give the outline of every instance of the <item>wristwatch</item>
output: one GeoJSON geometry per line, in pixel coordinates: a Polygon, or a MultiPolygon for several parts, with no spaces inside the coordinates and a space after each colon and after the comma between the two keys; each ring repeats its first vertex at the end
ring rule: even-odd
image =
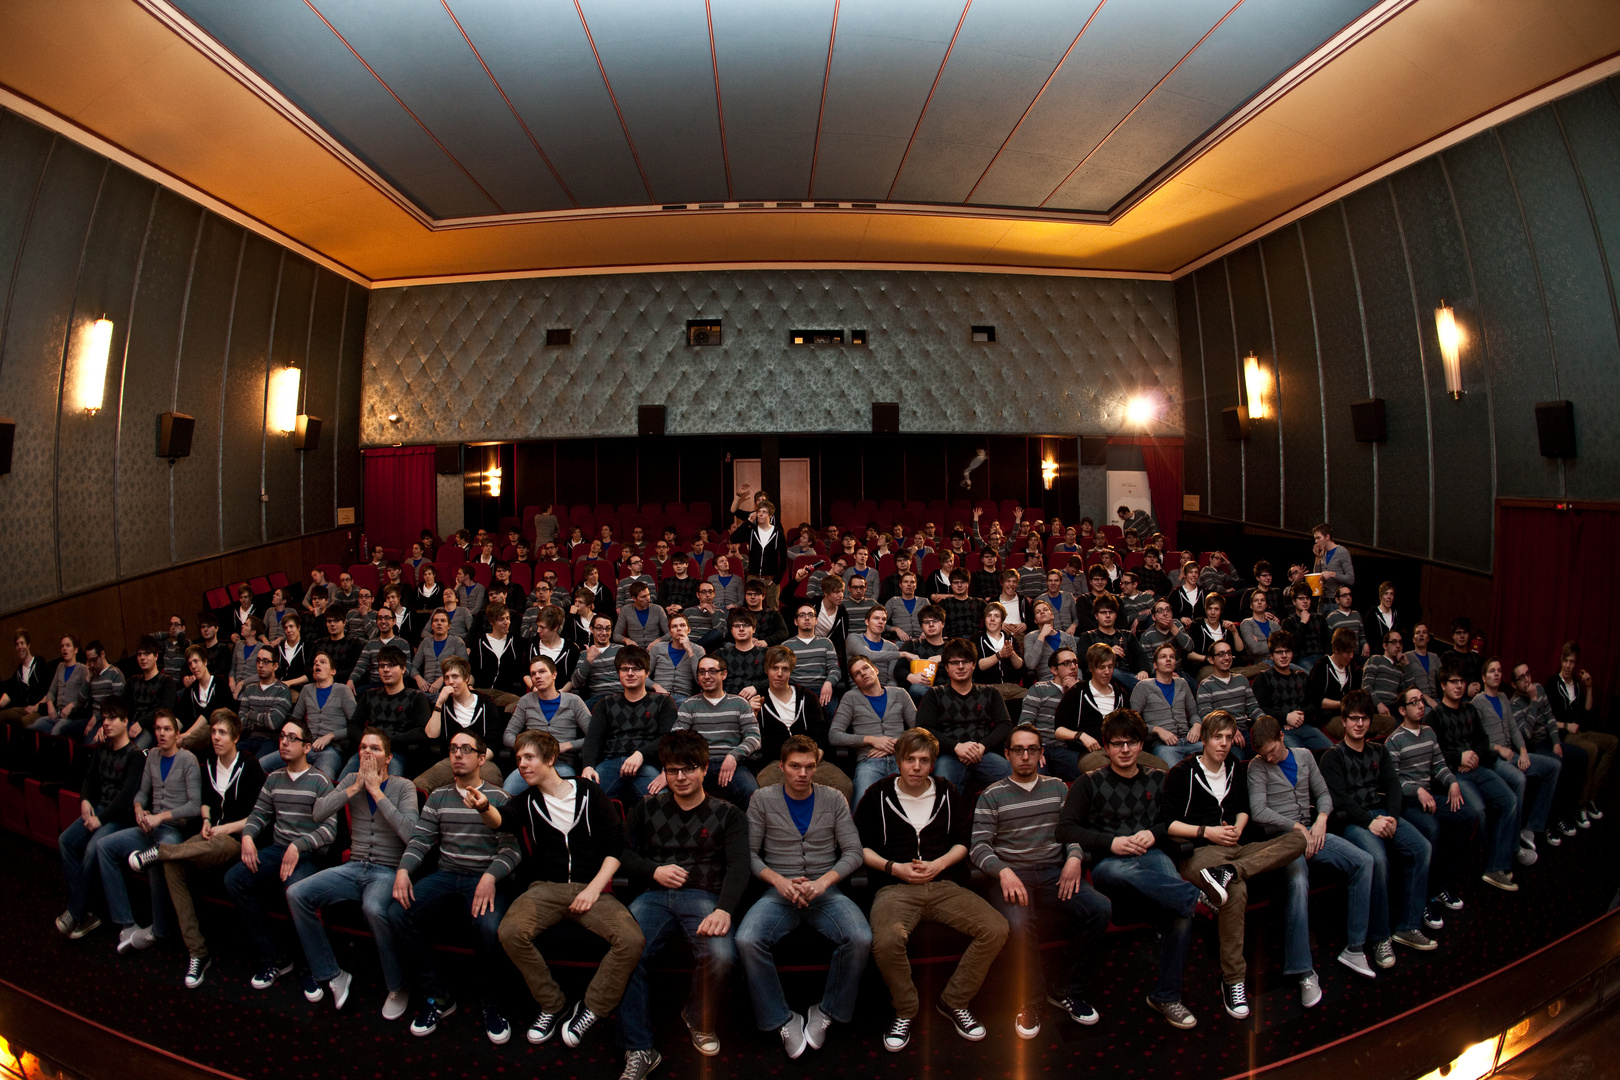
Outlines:
{"type": "Polygon", "coordinates": [[[1201,839],[1205,838],[1205,834],[1206,826],[1200,825],[1198,828],[1197,837],[1201,839]]]}

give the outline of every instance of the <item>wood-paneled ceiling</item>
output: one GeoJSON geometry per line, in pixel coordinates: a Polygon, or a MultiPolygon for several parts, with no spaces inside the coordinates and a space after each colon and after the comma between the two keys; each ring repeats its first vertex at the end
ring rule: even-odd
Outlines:
{"type": "Polygon", "coordinates": [[[814,0],[776,4],[700,0],[13,0],[0,6],[0,79],[9,103],[75,137],[91,136],[371,282],[679,265],[902,264],[1165,275],[1499,109],[1611,67],[1620,50],[1620,7],[1612,0],[814,0]]]}

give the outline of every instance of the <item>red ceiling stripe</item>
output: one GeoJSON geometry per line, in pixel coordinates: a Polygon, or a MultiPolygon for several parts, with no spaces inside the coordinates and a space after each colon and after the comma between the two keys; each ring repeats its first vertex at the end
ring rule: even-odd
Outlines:
{"type": "Polygon", "coordinates": [[[482,68],[550,172],[574,208],[579,208],[580,205],[528,126],[513,104],[450,7],[449,0],[441,0],[442,5],[482,68]]]}
{"type": "Polygon", "coordinates": [[[610,99],[620,122],[623,133],[648,197],[649,205],[658,203],[626,122],[597,49],[579,0],[573,0],[574,5],[610,99]]]}
{"type": "Polygon", "coordinates": [[[312,0],[304,0],[307,6],[366,69],[444,154],[489,201],[499,211],[505,214],[506,210],[501,204],[473,175],[406,104],[402,99],[316,7],[312,0]]]}
{"type": "Polygon", "coordinates": [[[809,200],[814,198],[814,187],[815,175],[819,157],[819,148],[828,87],[836,37],[841,0],[834,0],[833,15],[828,47],[826,65],[818,110],[818,118],[814,143],[809,181],[805,198],[809,200]]]}
{"type": "Polygon", "coordinates": [[[896,172],[887,196],[891,200],[911,149],[949,59],[971,6],[973,0],[967,0],[929,92],[896,172]]]}
{"type": "Polygon", "coordinates": [[[963,201],[964,205],[972,202],[972,197],[1023,124],[1032,110],[1044,94],[1107,0],[1099,0],[1093,11],[1040,89],[1031,101],[992,158],[973,187],[963,201]]]}
{"type": "Polygon", "coordinates": [[[727,145],[716,47],[715,44],[711,0],[705,0],[705,9],[711,55],[718,123],[726,181],[727,200],[733,199],[733,187],[727,145]]]}
{"type": "Polygon", "coordinates": [[[1233,5],[1187,53],[1154,85],[1130,111],[1113,126],[1110,130],[1081,160],[1038,206],[1043,209],[1084,165],[1142,106],[1155,91],[1161,87],[1198,48],[1241,6],[1244,0],[1238,0],[1233,5]]]}

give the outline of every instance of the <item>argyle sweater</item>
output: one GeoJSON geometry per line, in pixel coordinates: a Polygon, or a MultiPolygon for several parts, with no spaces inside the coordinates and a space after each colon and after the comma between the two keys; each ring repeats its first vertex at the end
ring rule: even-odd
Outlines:
{"type": "Polygon", "coordinates": [[[1399,818],[1402,810],[1402,792],[1393,756],[1385,744],[1366,743],[1362,751],[1354,751],[1342,741],[1323,754],[1319,764],[1333,801],[1333,822],[1338,829],[1347,824],[1367,827],[1377,815],[1399,818]]]}
{"type": "Polygon", "coordinates": [[[984,601],[975,597],[959,598],[953,596],[940,601],[939,606],[945,614],[945,623],[944,634],[946,638],[960,637],[971,640],[978,635],[983,625],[984,601]]]}
{"type": "Polygon", "coordinates": [[[677,710],[669,696],[647,692],[636,702],[627,701],[623,693],[604,695],[594,705],[581,754],[582,765],[592,768],[602,761],[627,757],[639,751],[648,764],[654,759],[663,735],[672,729],[677,718],[677,710]]]}
{"type": "Polygon", "coordinates": [[[717,908],[730,913],[738,906],[750,876],[750,839],[747,819],[739,809],[725,800],[706,797],[692,810],[681,810],[672,793],[665,791],[633,805],[625,825],[626,846],[622,856],[623,869],[632,876],[650,879],[657,867],[675,864],[689,873],[683,888],[702,890],[717,895],[717,908]]]}
{"type": "Polygon", "coordinates": [[[1296,667],[1291,667],[1286,674],[1279,674],[1274,667],[1269,667],[1254,677],[1252,685],[1255,697],[1265,713],[1284,723],[1289,713],[1305,710],[1306,672],[1296,667]]]}
{"type": "Polygon", "coordinates": [[[1443,702],[1437,707],[1429,710],[1424,718],[1426,725],[1432,728],[1437,738],[1447,766],[1454,771],[1459,768],[1461,756],[1465,751],[1473,750],[1479,758],[1482,767],[1488,767],[1495,755],[1491,748],[1490,742],[1478,721],[1478,714],[1470,704],[1464,703],[1460,708],[1452,709],[1443,702]]]}
{"type": "Polygon", "coordinates": [[[947,683],[932,687],[922,699],[917,711],[917,726],[927,728],[939,741],[941,756],[953,755],[959,742],[978,742],[983,744],[987,751],[999,753],[1012,729],[1004,700],[1000,692],[992,687],[975,685],[965,694],[959,694],[947,683]]]}
{"type": "Polygon", "coordinates": [[[1056,834],[1057,842],[1065,845],[1078,844],[1095,861],[1112,856],[1111,846],[1114,839],[1146,830],[1151,831],[1161,845],[1167,837],[1167,820],[1161,820],[1160,807],[1163,800],[1165,772],[1138,766],[1134,777],[1121,777],[1110,765],[1079,776],[1073,784],[1060,812],[1056,834]]]}
{"type": "Polygon", "coordinates": [[[745,652],[737,648],[733,642],[727,642],[718,652],[727,664],[727,672],[724,681],[724,690],[730,694],[739,694],[744,687],[751,687],[763,694],[768,684],[764,668],[764,658],[768,648],[756,641],[753,648],[745,652]]]}

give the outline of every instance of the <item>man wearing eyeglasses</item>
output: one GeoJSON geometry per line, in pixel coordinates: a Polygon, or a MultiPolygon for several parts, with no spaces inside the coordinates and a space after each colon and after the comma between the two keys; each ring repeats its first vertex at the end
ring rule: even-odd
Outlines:
{"type": "MultiPolygon", "coordinates": [[[[758,786],[755,776],[743,763],[761,747],[760,726],[753,707],[740,696],[727,693],[724,688],[727,666],[724,656],[702,656],[695,668],[699,692],[680,703],[673,730],[691,730],[702,736],[710,750],[710,762],[703,782],[706,790],[730,801],[745,811],[758,786]]],[[[648,793],[655,794],[664,788],[664,778],[660,776],[651,781],[648,793]]]]}
{"type": "MultiPolygon", "coordinates": [[[[410,661],[404,651],[391,646],[379,651],[377,665],[381,685],[367,689],[357,697],[357,706],[350,720],[347,745],[358,746],[364,728],[373,726],[388,736],[392,747],[386,768],[393,776],[416,776],[427,770],[434,762],[430,760],[434,741],[439,739],[443,717],[433,710],[431,698],[406,684],[405,679],[410,661]]],[[[361,761],[356,753],[347,760],[338,774],[340,778],[358,770],[361,761]]]]}
{"type": "Polygon", "coordinates": [[[1078,960],[1083,956],[1089,964],[1111,918],[1111,904],[1082,877],[1082,849],[1078,843],[1060,844],[1055,835],[1068,785],[1055,777],[1039,775],[1043,748],[1039,730],[1027,723],[1015,727],[1005,746],[1012,773],[983,791],[975,807],[970,860],[998,884],[990,899],[1008,922],[1010,944],[1017,959],[1012,968],[1021,975],[1023,988],[1014,1032],[1024,1040],[1039,1036],[1042,997],[1078,1024],[1097,1024],[1100,1014],[1083,999],[1078,960]],[[1040,939],[1064,939],[1064,950],[1041,952],[1040,939]]]}
{"type": "Polygon", "coordinates": [[[1025,696],[1021,716],[1024,722],[1036,728],[1042,738],[1044,763],[1048,773],[1070,784],[1079,776],[1079,752],[1071,743],[1080,733],[1072,728],[1064,728],[1065,734],[1059,734],[1056,714],[1067,692],[1080,685],[1080,662],[1075,649],[1068,646],[1060,646],[1050,655],[1050,677],[1034,684],[1025,696]]]}
{"type": "Polygon", "coordinates": [[[1146,1001],[1177,1028],[1195,1027],[1197,1018],[1181,1003],[1184,969],[1192,933],[1192,917],[1203,897],[1199,887],[1181,878],[1171,855],[1166,852],[1167,824],[1157,811],[1162,800],[1165,772],[1137,764],[1148,730],[1139,713],[1129,709],[1117,709],[1104,720],[1100,733],[1109,766],[1081,775],[1071,787],[1059,817],[1055,840],[1062,845],[1078,845],[1093,857],[1092,884],[1106,896],[1125,891],[1146,901],[1161,914],[1159,976],[1146,1001]]]}
{"type": "Polygon", "coordinates": [[[452,782],[434,790],[424,805],[394,875],[389,920],[401,952],[406,956],[425,1001],[409,1029],[414,1036],[432,1035],[441,1020],[456,1011],[456,1001],[446,993],[433,948],[425,940],[429,930],[449,919],[459,923],[471,922],[486,1036],[497,1046],[506,1043],[511,1029],[497,1006],[498,991],[505,980],[499,929],[510,899],[498,886],[512,873],[522,854],[513,832],[500,832],[481,821],[484,808],[504,805],[506,794],[480,776],[489,751],[480,733],[460,729],[449,739],[448,754],[452,782]],[[413,883],[412,878],[436,847],[439,853],[438,869],[413,883]]]}
{"type": "Polygon", "coordinates": [[[940,778],[960,787],[972,776],[972,787],[983,788],[1009,775],[1011,768],[1000,752],[1012,727],[1002,694],[993,686],[974,684],[978,658],[976,646],[961,637],[949,640],[940,656],[948,678],[947,684],[931,687],[918,706],[917,725],[928,729],[939,741],[940,751],[933,773],[940,778]]]}
{"type": "Polygon", "coordinates": [[[266,773],[281,767],[283,760],[277,741],[284,724],[293,711],[294,702],[290,689],[277,678],[278,658],[273,647],[266,645],[258,648],[254,655],[255,679],[248,680],[242,687],[237,699],[237,709],[242,731],[238,749],[258,760],[266,773]]]}
{"type": "MultiPolygon", "coordinates": [[[[1456,889],[1470,836],[1477,822],[1474,812],[1465,802],[1459,782],[1442,751],[1437,733],[1423,721],[1428,708],[1422,691],[1414,686],[1401,691],[1398,697],[1400,725],[1385,742],[1395,768],[1403,796],[1402,818],[1423,834],[1431,849],[1428,902],[1423,917],[1425,929],[1436,930],[1444,928],[1444,909],[1459,910],[1464,904],[1456,889]]],[[[1395,936],[1396,942],[1425,951],[1436,946],[1421,933],[1395,936]]]]}
{"type": "Polygon", "coordinates": [[[364,645],[347,681],[351,690],[358,692],[365,687],[377,684],[377,658],[383,648],[392,646],[409,656],[409,646],[404,638],[395,635],[396,615],[390,608],[382,607],[371,614],[371,635],[364,645]]]}
{"type": "MultiPolygon", "coordinates": [[[[600,785],[608,798],[644,799],[653,780],[659,776],[659,768],[648,760],[658,752],[660,741],[673,729],[678,712],[668,695],[650,693],[646,686],[651,657],[638,646],[617,647],[616,664],[621,692],[605,694],[596,699],[581,754],[582,775],[600,785]]],[[[598,626],[606,617],[598,616],[598,626]]]]}
{"type": "Polygon", "coordinates": [[[626,986],[618,1017],[620,1041],[628,1053],[622,1080],[640,1080],[662,1060],[653,1044],[651,991],[648,964],[678,933],[686,936],[695,960],[690,995],[681,1013],[696,1051],[709,1058],[721,1051],[715,1028],[727,977],[734,962],[733,917],[750,876],[749,833],[745,815],[728,801],[707,798],[702,784],[709,765],[709,747],[694,731],[672,731],[663,738],[658,750],[667,790],[635,804],[627,816],[623,867],[633,877],[651,880],[651,887],[630,903],[630,911],[645,936],[646,946],[626,986]]]}
{"type": "Polygon", "coordinates": [[[1241,759],[1250,756],[1253,742],[1246,733],[1250,726],[1264,714],[1248,679],[1242,674],[1232,672],[1236,654],[1231,644],[1223,640],[1213,644],[1208,654],[1214,670],[1199,684],[1196,697],[1196,706],[1202,719],[1217,710],[1225,710],[1238,721],[1232,753],[1241,759]]]}
{"type": "MultiPolygon", "coordinates": [[[[312,813],[318,800],[332,790],[332,782],[308,763],[307,755],[314,736],[301,721],[288,720],[279,731],[279,756],[283,765],[268,775],[241,833],[240,862],[225,873],[224,883],[242,916],[260,967],[249,983],[256,990],[268,990],[279,977],[292,973],[295,964],[289,946],[272,931],[263,906],[266,898],[282,899],[287,888],[317,872],[316,859],[334,842],[337,822],[331,817],[317,824],[312,813]],[[271,840],[261,851],[257,841],[268,832],[271,840]]],[[[312,1003],[322,1000],[325,992],[305,967],[301,974],[304,996],[312,1003]]]]}

